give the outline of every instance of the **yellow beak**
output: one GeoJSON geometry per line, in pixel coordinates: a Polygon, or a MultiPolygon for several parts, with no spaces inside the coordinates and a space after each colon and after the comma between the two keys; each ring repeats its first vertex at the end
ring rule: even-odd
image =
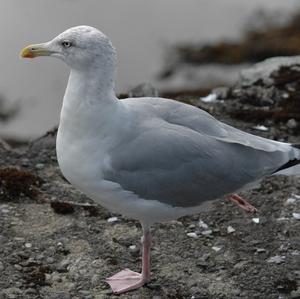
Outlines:
{"type": "Polygon", "coordinates": [[[21,53],[20,51],[20,56],[24,58],[34,58],[40,56],[49,56],[52,52],[53,51],[49,51],[46,47],[45,44],[32,44],[34,45],[30,45],[22,49],[21,53]]]}

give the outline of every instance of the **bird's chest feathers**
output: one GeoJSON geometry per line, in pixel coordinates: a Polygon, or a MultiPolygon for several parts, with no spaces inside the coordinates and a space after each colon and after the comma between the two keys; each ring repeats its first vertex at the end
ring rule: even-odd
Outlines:
{"type": "Polygon", "coordinates": [[[103,171],[109,168],[109,152],[114,143],[112,129],[101,122],[101,115],[97,115],[97,113],[88,113],[77,111],[77,113],[69,111],[63,111],[57,137],[57,142],[56,146],[59,165],[64,175],[71,183],[80,188],[80,185],[95,179],[101,180],[103,171]]]}

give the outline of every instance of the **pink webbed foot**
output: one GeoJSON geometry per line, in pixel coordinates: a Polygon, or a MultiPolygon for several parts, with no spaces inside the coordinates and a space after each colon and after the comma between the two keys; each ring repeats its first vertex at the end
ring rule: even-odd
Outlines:
{"type": "Polygon", "coordinates": [[[258,211],[254,206],[249,203],[244,199],[238,195],[236,194],[231,194],[229,197],[229,199],[235,203],[241,208],[247,212],[252,213],[254,213],[258,211]]]}
{"type": "Polygon", "coordinates": [[[142,244],[143,242],[142,266],[142,274],[132,271],[128,269],[125,269],[110,277],[105,280],[110,286],[113,292],[118,294],[137,289],[141,287],[150,281],[150,254],[151,240],[151,236],[150,232],[148,228],[143,227],[143,239],[142,244]]]}
{"type": "Polygon", "coordinates": [[[113,292],[118,294],[122,293],[142,287],[145,284],[149,281],[139,273],[132,271],[129,269],[125,269],[106,279],[106,281],[110,286],[113,292]]]}

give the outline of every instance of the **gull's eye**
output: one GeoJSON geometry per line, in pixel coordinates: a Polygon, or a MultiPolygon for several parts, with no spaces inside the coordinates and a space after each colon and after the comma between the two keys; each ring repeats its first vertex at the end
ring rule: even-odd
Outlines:
{"type": "Polygon", "coordinates": [[[61,42],[61,45],[65,48],[70,48],[72,46],[72,42],[67,40],[65,40],[61,42]]]}

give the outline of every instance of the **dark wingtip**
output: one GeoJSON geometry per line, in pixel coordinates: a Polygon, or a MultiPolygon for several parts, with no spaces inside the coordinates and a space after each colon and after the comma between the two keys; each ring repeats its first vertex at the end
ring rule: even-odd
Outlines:
{"type": "Polygon", "coordinates": [[[292,144],[292,147],[299,149],[300,149],[300,144],[292,144]]]}
{"type": "Polygon", "coordinates": [[[299,164],[300,164],[300,160],[298,159],[294,159],[292,160],[291,160],[286,163],[280,167],[275,171],[273,172],[275,173],[288,168],[295,166],[299,164]]]}

